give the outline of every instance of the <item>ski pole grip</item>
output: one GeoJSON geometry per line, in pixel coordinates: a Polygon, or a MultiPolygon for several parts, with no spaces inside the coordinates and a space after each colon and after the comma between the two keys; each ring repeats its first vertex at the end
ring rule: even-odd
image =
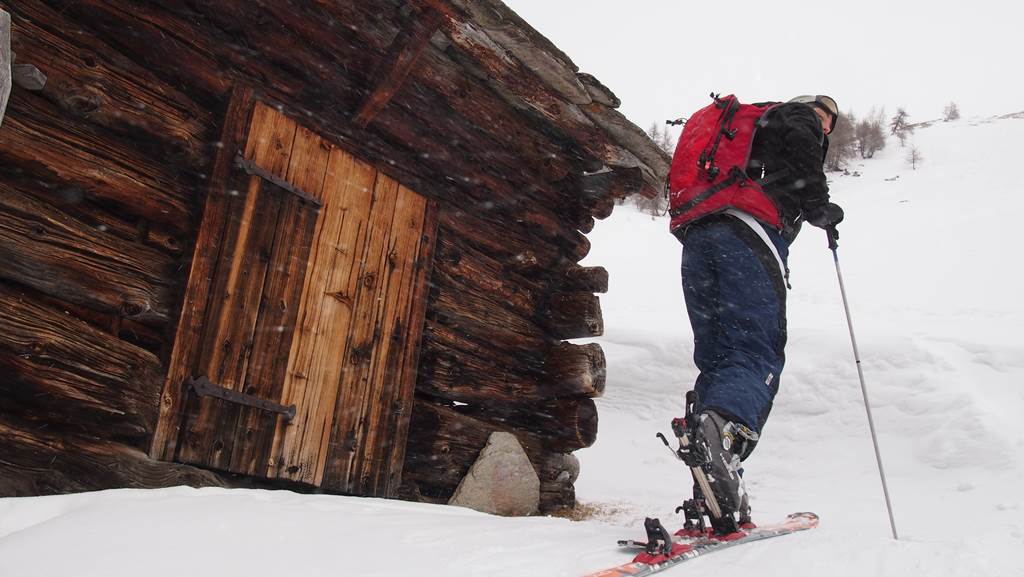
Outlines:
{"type": "Polygon", "coordinates": [[[838,247],[838,242],[839,234],[837,229],[835,225],[832,225],[825,228],[828,240],[828,249],[835,251],[838,247]]]}

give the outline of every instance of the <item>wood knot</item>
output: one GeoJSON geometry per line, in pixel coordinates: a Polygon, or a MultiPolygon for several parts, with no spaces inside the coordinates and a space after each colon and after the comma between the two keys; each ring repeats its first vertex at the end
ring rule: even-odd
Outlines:
{"type": "Polygon", "coordinates": [[[376,275],[373,273],[368,273],[362,276],[361,282],[364,286],[369,289],[374,289],[376,282],[376,275]]]}
{"type": "Polygon", "coordinates": [[[124,316],[129,317],[137,317],[150,308],[146,305],[141,303],[130,302],[126,302],[122,303],[121,310],[124,316]]]}
{"type": "Polygon", "coordinates": [[[65,100],[65,104],[72,113],[79,116],[87,117],[101,108],[102,102],[100,95],[89,93],[81,93],[68,96],[65,100]]]}

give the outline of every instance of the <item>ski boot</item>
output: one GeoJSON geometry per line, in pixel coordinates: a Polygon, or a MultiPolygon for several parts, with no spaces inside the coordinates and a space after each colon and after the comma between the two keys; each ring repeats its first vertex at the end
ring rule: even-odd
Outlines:
{"type": "Polygon", "coordinates": [[[750,454],[758,438],[757,434],[741,424],[730,421],[714,410],[705,410],[695,416],[693,410],[697,394],[691,391],[687,393],[686,418],[673,420],[673,430],[680,441],[680,448],[677,452],[678,457],[691,468],[696,484],[694,492],[696,500],[702,498],[716,534],[734,534],[744,525],[751,526],[749,499],[743,482],[741,460],[750,454]]]}

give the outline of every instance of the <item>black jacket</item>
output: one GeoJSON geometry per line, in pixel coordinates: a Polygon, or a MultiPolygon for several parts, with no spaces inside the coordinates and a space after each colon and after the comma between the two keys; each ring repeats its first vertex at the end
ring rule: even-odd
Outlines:
{"type": "Polygon", "coordinates": [[[828,148],[828,140],[822,129],[820,120],[810,105],[802,103],[783,103],[772,108],[761,117],[752,145],[747,174],[754,179],[767,179],[763,189],[778,207],[783,226],[783,237],[791,243],[800,229],[804,214],[829,202],[829,191],[823,169],[825,155],[828,148]]]}

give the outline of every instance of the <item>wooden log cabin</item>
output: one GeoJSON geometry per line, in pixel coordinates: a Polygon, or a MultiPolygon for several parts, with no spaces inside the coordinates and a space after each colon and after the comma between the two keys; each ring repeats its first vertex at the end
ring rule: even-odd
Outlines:
{"type": "Polygon", "coordinates": [[[595,442],[598,420],[594,400],[604,389],[605,359],[599,345],[569,342],[603,332],[598,294],[607,290],[607,271],[578,264],[589,252],[586,234],[625,194],[656,194],[670,159],[618,111],[615,96],[498,0],[168,0],[0,0],[8,15],[13,84],[0,127],[0,496],[36,495],[118,487],[157,487],[177,484],[275,487],[446,502],[493,431],[514,432],[541,478],[541,511],[573,506],[574,452],[595,442]]]}

